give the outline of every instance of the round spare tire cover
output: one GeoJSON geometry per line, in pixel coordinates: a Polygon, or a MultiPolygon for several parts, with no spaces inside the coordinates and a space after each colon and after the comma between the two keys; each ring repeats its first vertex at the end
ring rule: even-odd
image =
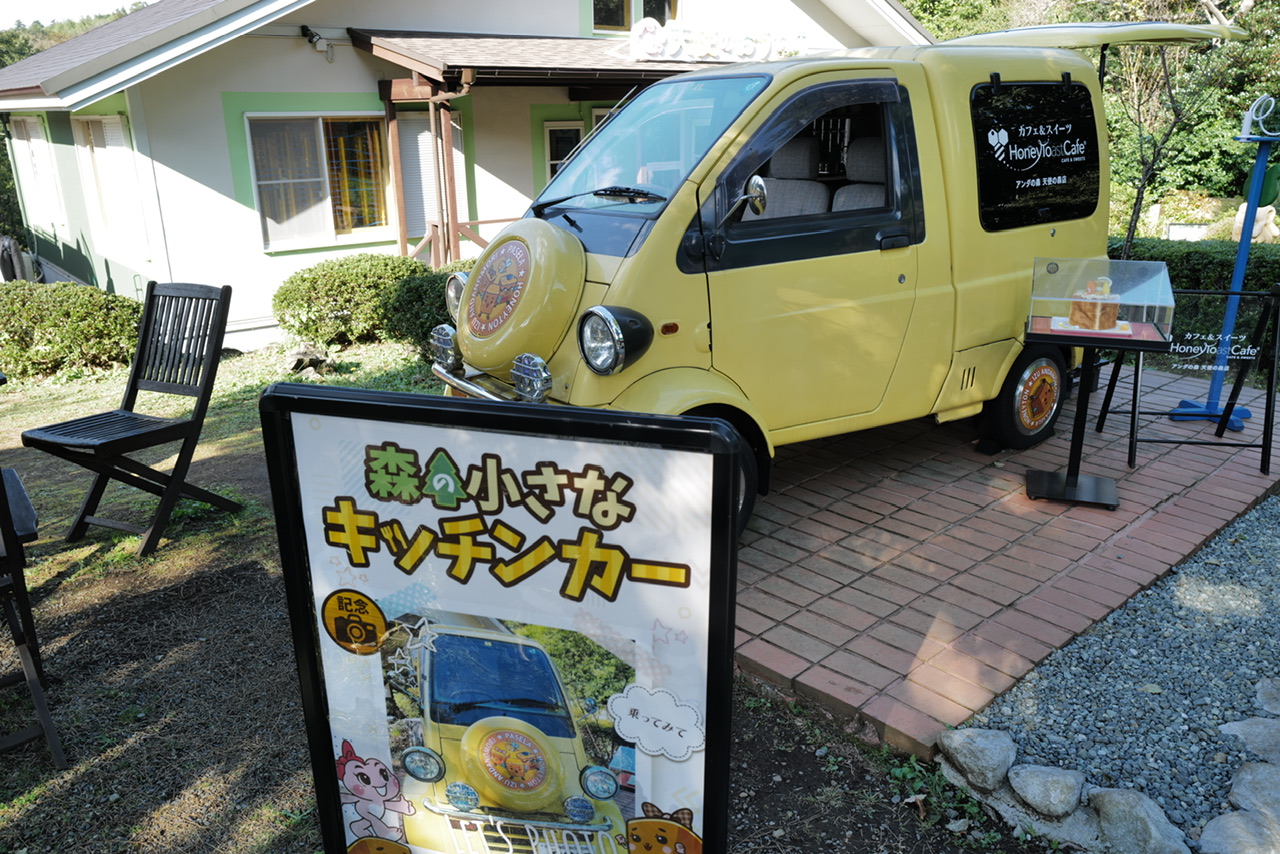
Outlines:
{"type": "Polygon", "coordinates": [[[581,243],[569,233],[542,220],[529,218],[510,223],[482,254],[462,296],[459,327],[459,346],[467,363],[485,372],[506,375],[515,357],[528,351],[549,360],[571,327],[583,292],[585,275],[585,253],[581,243]]]}
{"type": "Polygon", "coordinates": [[[477,721],[464,732],[461,743],[462,761],[467,781],[489,800],[512,811],[528,812],[543,810],[563,800],[563,768],[552,740],[536,727],[519,719],[503,716],[496,716],[477,721]]]}

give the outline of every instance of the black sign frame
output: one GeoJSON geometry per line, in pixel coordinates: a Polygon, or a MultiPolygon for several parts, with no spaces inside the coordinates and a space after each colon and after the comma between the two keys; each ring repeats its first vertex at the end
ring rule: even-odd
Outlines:
{"type": "MultiPolygon", "coordinates": [[[[320,645],[332,645],[333,633],[317,610],[316,565],[335,559],[316,547],[317,518],[306,518],[304,494],[313,487],[299,473],[307,465],[326,471],[343,468],[340,459],[302,459],[298,439],[300,422],[352,424],[397,430],[463,432],[496,447],[515,441],[560,441],[610,454],[648,452],[694,462],[713,476],[704,493],[711,500],[705,514],[708,554],[699,558],[705,567],[706,624],[705,661],[700,663],[706,675],[702,709],[706,740],[700,750],[702,799],[695,829],[691,812],[677,804],[646,804],[642,816],[638,799],[627,821],[649,818],[651,805],[665,821],[676,820],[698,831],[704,852],[727,851],[729,754],[731,708],[739,458],[750,451],[731,425],[716,419],[664,417],[561,407],[496,403],[421,395],[282,383],[266,388],[260,400],[260,412],[317,798],[325,854],[344,854],[354,842],[342,807],[352,799],[335,774],[335,734],[332,727],[330,687],[320,645]]],[[[627,828],[616,828],[619,840],[627,828]]]]}

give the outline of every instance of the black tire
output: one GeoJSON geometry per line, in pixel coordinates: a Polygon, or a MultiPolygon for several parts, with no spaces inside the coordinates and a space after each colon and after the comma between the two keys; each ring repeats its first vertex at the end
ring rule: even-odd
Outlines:
{"type": "Polygon", "coordinates": [[[738,477],[739,498],[735,521],[736,531],[739,536],[744,532],[753,514],[755,502],[759,487],[758,463],[753,449],[747,447],[737,456],[740,462],[739,466],[738,477]]]}
{"type": "Polygon", "coordinates": [[[1031,345],[1025,348],[1007,375],[999,395],[984,406],[984,436],[1007,450],[1028,448],[1052,436],[1069,389],[1069,380],[1063,355],[1058,348],[1048,345],[1031,345]]]}

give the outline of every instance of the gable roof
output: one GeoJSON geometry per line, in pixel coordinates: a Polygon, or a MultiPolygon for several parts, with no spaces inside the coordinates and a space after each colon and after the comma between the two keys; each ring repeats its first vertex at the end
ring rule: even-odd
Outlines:
{"type": "Polygon", "coordinates": [[[74,110],[111,95],[306,5],[315,0],[161,0],[0,70],[0,110],[74,110]]]}
{"type": "MultiPolygon", "coordinates": [[[[0,70],[0,111],[75,110],[121,91],[211,49],[311,4],[315,0],[158,0],[148,6],[0,70]]],[[[810,5],[832,24],[845,27],[871,43],[888,45],[929,43],[934,40],[897,0],[814,0],[810,5]]],[[[602,69],[617,69],[618,57],[607,53],[619,40],[559,38],[546,46],[566,53],[559,62],[549,63],[544,52],[539,59],[533,52],[515,64],[556,72],[589,73],[582,63],[600,60],[602,69]]],[[[368,31],[372,47],[374,37],[387,40],[378,48],[401,57],[387,56],[389,60],[412,69],[419,49],[393,45],[397,34],[391,31],[368,31]]],[[[643,67],[645,75],[667,76],[677,70],[691,70],[691,64],[681,63],[678,69],[657,68],[670,63],[629,61],[630,78],[635,79],[643,67]]],[[[508,47],[536,48],[532,41],[516,42],[521,37],[493,37],[470,35],[473,59],[486,49],[484,39],[501,38],[508,47]]],[[[358,19],[360,3],[351,3],[352,17],[358,19]]],[[[498,62],[476,63],[497,71],[498,62]]]]}

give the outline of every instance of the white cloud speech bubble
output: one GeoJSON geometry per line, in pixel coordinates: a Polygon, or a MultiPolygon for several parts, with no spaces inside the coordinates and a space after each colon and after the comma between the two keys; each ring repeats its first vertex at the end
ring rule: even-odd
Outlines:
{"type": "Polygon", "coordinates": [[[663,689],[650,690],[633,682],[623,693],[612,695],[607,705],[617,733],[626,740],[632,742],[643,752],[649,755],[664,755],[675,761],[683,761],[706,744],[701,711],[694,706],[682,702],[670,692],[663,689]]]}

